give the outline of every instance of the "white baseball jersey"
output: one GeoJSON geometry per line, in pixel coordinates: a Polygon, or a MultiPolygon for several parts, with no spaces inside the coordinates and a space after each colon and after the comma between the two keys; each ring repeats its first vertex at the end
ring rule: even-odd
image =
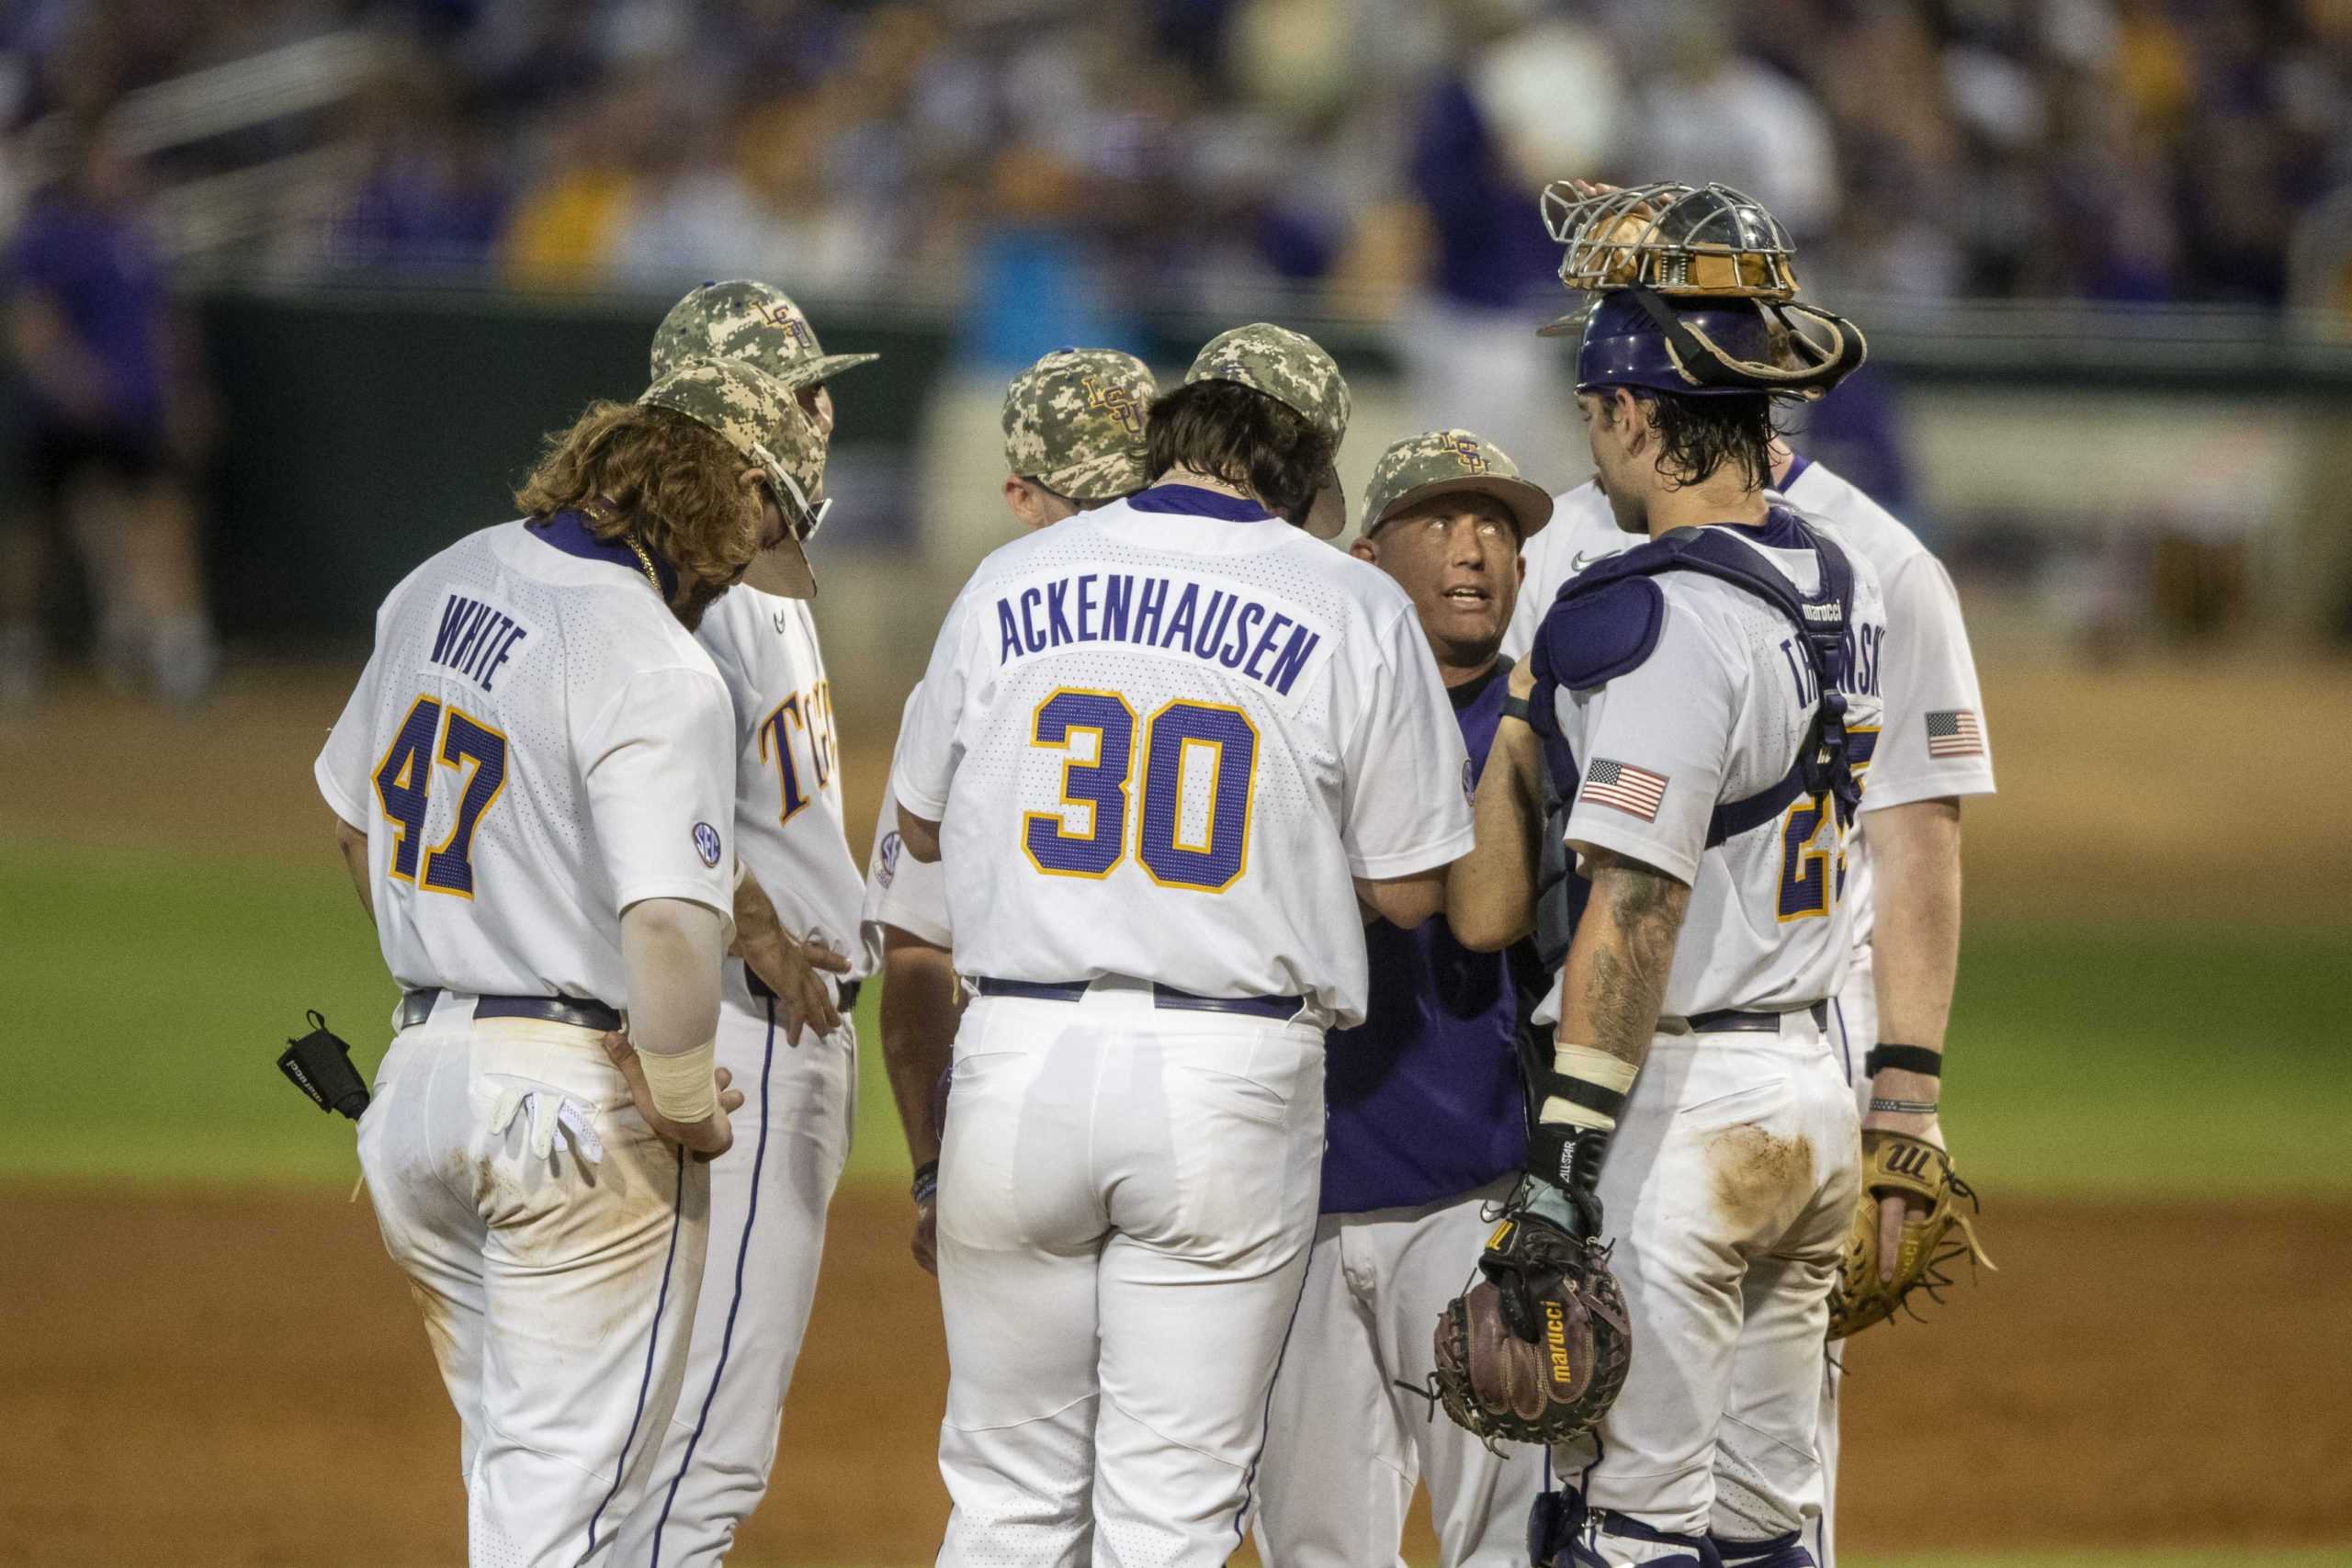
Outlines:
{"type": "Polygon", "coordinates": [[[1873,878],[1869,850],[1869,812],[1923,800],[1995,794],[1989,735],[1979,682],[1956,591],[1942,565],[1911,530],[1849,481],[1815,462],[1799,457],[1787,476],[1781,491],[1803,513],[1827,522],[1838,538],[1876,569],[1885,603],[1888,632],[1882,657],[1883,716],[1865,775],[1860,840],[1851,851],[1846,897],[1855,910],[1857,942],[1868,943],[1871,933],[1873,878]]]}
{"type": "MultiPolygon", "coordinates": [[[[1817,696],[1784,615],[1752,593],[1692,571],[1672,570],[1651,579],[1663,595],[1663,612],[1650,652],[1634,667],[1590,688],[1557,694],[1557,718],[1580,771],[1566,831],[1571,845],[1601,847],[1655,866],[1692,886],[1662,1012],[1679,1017],[1725,1009],[1786,1010],[1829,998],[1848,964],[1854,911],[1842,897],[1847,838],[1827,802],[1802,796],[1775,819],[1708,848],[1704,842],[1714,808],[1760,794],[1785,777],[1806,734],[1817,696]]],[[[1843,671],[1849,726],[1868,734],[1879,722],[1878,653],[1886,617],[1873,568],[1850,551],[1855,581],[1843,671]]],[[[1779,508],[1762,528],[1724,527],[1804,594],[1819,591],[1819,564],[1779,508]]],[[[1536,1016],[1556,1021],[1558,986],[1536,1016]]]]}
{"type": "Polygon", "coordinates": [[[731,907],[734,717],[727,689],[708,657],[661,601],[628,550],[598,544],[573,517],[539,527],[515,522],[473,533],[428,559],[394,589],[378,611],[375,652],[313,767],[319,788],[339,818],[368,831],[374,913],[385,962],[398,984],[482,995],[562,995],[628,1004],[618,915],[643,898],[678,897],[728,912],[731,907]]]}
{"type": "MultiPolygon", "coordinates": [[[[1856,942],[1868,943],[1872,927],[1872,875],[1868,845],[1868,812],[1931,798],[1993,794],[1995,787],[1987,725],[1973,656],[1955,591],[1946,571],[1911,530],[1849,481],[1817,462],[1798,456],[1782,481],[1781,493],[1809,519],[1827,524],[1833,536],[1876,569],[1886,610],[1887,639],[1881,657],[1883,717],[1865,760],[1862,833],[1849,850],[1845,897],[1854,911],[1856,942]]],[[[1589,481],[1555,498],[1555,522],[1525,547],[1526,575],[1503,649],[1513,657],[1523,657],[1542,616],[1567,579],[1601,558],[1644,541],[1619,529],[1600,487],[1589,481]]]]}
{"type": "MultiPolygon", "coordinates": [[[[944,862],[923,863],[903,853],[897,825],[896,794],[886,787],[870,852],[862,916],[866,943],[879,950],[883,925],[892,926],[943,949],[953,949],[944,862]]],[[[911,709],[921,688],[909,695],[906,708],[911,709]]]]}
{"type": "Polygon", "coordinates": [[[772,900],[786,929],[804,940],[811,935],[851,960],[850,980],[873,973],[877,953],[862,936],[859,911],[864,885],[845,835],[839,752],[831,692],[809,604],[739,586],[721,597],[706,615],[696,636],[729,688],[735,713],[738,853],[772,900]]]}
{"type": "Polygon", "coordinates": [[[986,559],[951,610],[899,738],[891,783],[898,800],[918,816],[940,822],[959,970],[978,976],[1042,982],[1130,976],[1214,997],[1310,994],[1343,1025],[1362,1019],[1367,987],[1361,918],[1351,877],[1390,878],[1439,868],[1466,852],[1472,842],[1464,743],[1408,597],[1388,576],[1229,496],[1171,484],[1069,519],[1001,547],[986,559]]]}

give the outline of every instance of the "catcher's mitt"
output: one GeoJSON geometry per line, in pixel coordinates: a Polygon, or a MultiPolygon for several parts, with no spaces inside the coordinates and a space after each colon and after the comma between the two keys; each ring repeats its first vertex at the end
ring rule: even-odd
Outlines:
{"type": "Polygon", "coordinates": [[[1862,1182],[1838,1278],[1831,1292],[1828,1337],[1833,1341],[1891,1317],[1913,1290],[1925,1290],[1933,1301],[1952,1279],[1943,1269],[1963,1256],[1992,1268],[1975,1236],[1970,1213],[1977,1207],[1975,1192],[1952,1171],[1947,1154],[1930,1143],[1899,1133],[1866,1130],[1862,1134],[1862,1182]],[[1925,1211],[1905,1215],[1892,1279],[1881,1279],[1880,1204],[1889,1196],[1917,1198],[1927,1204],[1925,1211]]]}
{"type": "Polygon", "coordinates": [[[1479,1266],[1482,1278],[1442,1311],[1435,1333],[1435,1391],[1452,1419],[1494,1449],[1498,1439],[1552,1445],[1573,1438],[1595,1426],[1619,1394],[1630,1363],[1632,1345],[1626,1307],[1602,1247],[1524,1209],[1507,1213],[1488,1242],[1479,1266]]]}

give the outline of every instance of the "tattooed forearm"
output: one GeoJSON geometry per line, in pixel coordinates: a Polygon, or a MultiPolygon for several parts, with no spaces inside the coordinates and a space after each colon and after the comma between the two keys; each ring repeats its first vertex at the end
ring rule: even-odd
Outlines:
{"type": "Polygon", "coordinates": [[[1665,997],[1675,944],[1689,903],[1689,886],[1638,862],[1588,855],[1594,889],[1566,963],[1560,1040],[1594,1046],[1637,1065],[1645,1056],[1665,997]]]}

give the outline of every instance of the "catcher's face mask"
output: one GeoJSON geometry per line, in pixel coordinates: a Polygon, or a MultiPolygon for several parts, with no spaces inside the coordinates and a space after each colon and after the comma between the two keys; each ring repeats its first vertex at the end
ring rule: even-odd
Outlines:
{"type": "Polygon", "coordinates": [[[1796,294],[1792,243],[1780,222],[1755,199],[1719,183],[1698,187],[1668,181],[1582,197],[1568,184],[1556,181],[1542,194],[1541,209],[1553,241],[1566,248],[1558,276],[1569,289],[1600,291],[1644,285],[1666,295],[1788,300],[1796,294]]]}

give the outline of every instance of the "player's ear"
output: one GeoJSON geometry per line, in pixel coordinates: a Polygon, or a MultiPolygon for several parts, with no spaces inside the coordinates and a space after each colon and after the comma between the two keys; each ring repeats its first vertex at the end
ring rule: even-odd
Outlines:
{"type": "Polygon", "coordinates": [[[1022,525],[1027,528],[1036,528],[1040,524],[1035,501],[1025,479],[1017,475],[1008,474],[1002,482],[1001,492],[1009,509],[1022,525]]]}
{"type": "Polygon", "coordinates": [[[1370,536],[1360,536],[1349,546],[1349,553],[1358,559],[1369,564],[1377,564],[1377,548],[1370,536]]]}

